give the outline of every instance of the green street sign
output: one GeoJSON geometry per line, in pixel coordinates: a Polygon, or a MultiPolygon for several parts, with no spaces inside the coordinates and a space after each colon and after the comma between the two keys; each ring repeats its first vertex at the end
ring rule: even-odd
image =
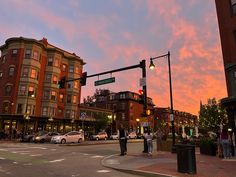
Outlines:
{"type": "Polygon", "coordinates": [[[104,80],[99,80],[94,82],[94,85],[97,86],[105,84],[107,84],[115,82],[115,77],[110,77],[112,78],[102,79],[104,80]]]}

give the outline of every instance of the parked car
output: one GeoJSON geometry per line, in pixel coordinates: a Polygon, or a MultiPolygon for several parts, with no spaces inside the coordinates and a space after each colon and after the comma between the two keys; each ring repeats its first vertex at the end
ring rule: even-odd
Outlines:
{"type": "Polygon", "coordinates": [[[68,143],[74,143],[78,142],[79,143],[83,141],[84,141],[84,133],[79,131],[72,131],[70,132],[69,132],[63,135],[57,135],[52,137],[51,139],[51,143],[59,143],[63,144],[68,143]]]}
{"type": "Polygon", "coordinates": [[[31,134],[22,135],[22,137],[20,139],[21,142],[32,142],[33,141],[33,137],[36,135],[33,133],[31,134]]]}
{"type": "Polygon", "coordinates": [[[137,136],[136,132],[130,132],[127,137],[129,139],[136,139],[137,137],[137,136]]]}
{"type": "Polygon", "coordinates": [[[99,132],[99,133],[95,135],[91,135],[90,138],[90,140],[107,140],[108,136],[106,132],[99,132]]]}
{"type": "Polygon", "coordinates": [[[59,133],[55,132],[41,132],[43,133],[36,134],[33,138],[33,142],[38,143],[50,142],[52,137],[57,135],[61,135],[59,133]]]}
{"type": "Polygon", "coordinates": [[[112,134],[111,136],[110,134],[110,139],[114,140],[118,140],[118,134],[112,134]]]}

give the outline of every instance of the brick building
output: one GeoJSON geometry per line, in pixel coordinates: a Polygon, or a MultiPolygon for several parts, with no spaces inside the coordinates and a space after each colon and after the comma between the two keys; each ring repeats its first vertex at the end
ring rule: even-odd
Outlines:
{"type": "Polygon", "coordinates": [[[0,64],[0,130],[11,132],[12,128],[16,128],[19,130],[28,130],[36,131],[40,129],[49,129],[50,127],[59,131],[64,131],[70,123],[72,119],[76,121],[78,120],[80,110],[79,109],[81,86],[79,81],[68,82],[66,88],[67,89],[58,89],[58,82],[64,75],[68,79],[80,78],[83,69],[84,61],[80,57],[73,53],[68,52],[64,50],[49,44],[45,38],[41,40],[30,39],[21,37],[7,39],[4,45],[0,46],[1,53],[0,64]]]}
{"type": "Polygon", "coordinates": [[[226,82],[228,97],[225,98],[221,100],[221,105],[226,108],[227,114],[228,114],[229,124],[231,128],[233,128],[234,132],[236,133],[235,125],[236,121],[236,0],[215,0],[218,19],[222,50],[224,65],[226,80],[226,82]]]}
{"type": "MultiPolygon", "coordinates": [[[[113,120],[112,129],[116,131],[118,127],[121,122],[129,131],[139,131],[143,132],[143,126],[141,127],[140,125],[141,113],[143,113],[143,103],[140,103],[140,95],[136,93],[128,91],[122,91],[117,93],[111,92],[108,90],[100,90],[97,94],[95,98],[95,101],[90,104],[90,106],[95,107],[102,108],[110,110],[113,110],[113,120]]],[[[147,106],[149,109],[153,109],[154,105],[151,98],[147,98],[147,106]]],[[[153,123],[152,119],[147,121],[153,123]]]]}

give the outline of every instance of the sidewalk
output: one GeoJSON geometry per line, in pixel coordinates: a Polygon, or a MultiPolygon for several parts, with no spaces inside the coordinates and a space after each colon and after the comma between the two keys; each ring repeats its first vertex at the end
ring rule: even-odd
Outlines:
{"type": "Polygon", "coordinates": [[[125,156],[114,155],[106,158],[102,161],[102,164],[107,167],[112,168],[117,170],[134,174],[138,174],[142,176],[157,177],[236,177],[236,158],[226,159],[221,159],[217,157],[213,156],[202,155],[196,152],[196,164],[197,174],[190,174],[182,173],[178,172],[177,167],[177,154],[173,154],[169,152],[155,152],[151,157],[141,153],[137,154],[129,154],[125,156]]]}

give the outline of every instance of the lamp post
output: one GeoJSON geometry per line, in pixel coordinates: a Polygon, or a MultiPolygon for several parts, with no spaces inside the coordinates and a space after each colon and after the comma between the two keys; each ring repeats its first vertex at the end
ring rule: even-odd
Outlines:
{"type": "Polygon", "coordinates": [[[111,136],[113,134],[112,129],[113,124],[112,126],[113,120],[113,116],[111,115],[109,115],[107,116],[110,122],[111,130],[111,134],[110,132],[111,136]]]}
{"type": "Polygon", "coordinates": [[[154,62],[153,64],[153,60],[165,57],[167,57],[168,63],[169,75],[169,79],[170,95],[170,119],[172,127],[172,153],[176,152],[175,143],[175,132],[174,121],[173,106],[172,93],[172,89],[171,72],[170,56],[170,52],[168,50],[168,53],[163,55],[151,58],[150,59],[150,64],[149,68],[152,69],[156,68],[155,67],[154,62]]]}
{"type": "Polygon", "coordinates": [[[52,116],[53,115],[51,115],[48,120],[50,122],[51,128],[50,127],[51,131],[52,133],[53,131],[53,125],[52,127],[53,121],[54,120],[52,116]]]}

